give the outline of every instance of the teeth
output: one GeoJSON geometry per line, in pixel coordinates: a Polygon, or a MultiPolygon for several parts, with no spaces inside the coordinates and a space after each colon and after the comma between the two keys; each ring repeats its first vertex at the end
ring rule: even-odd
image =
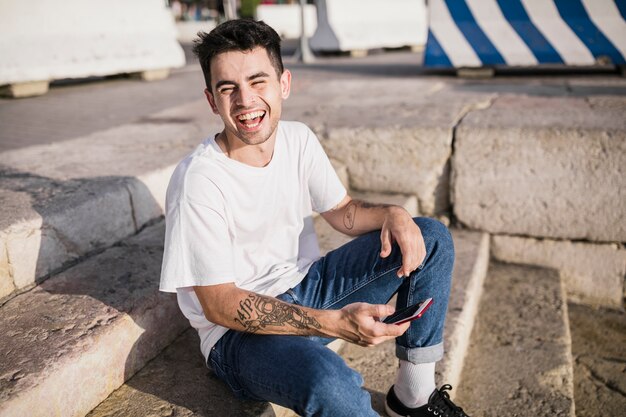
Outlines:
{"type": "Polygon", "coordinates": [[[255,111],[257,112],[253,112],[238,116],[239,121],[243,121],[252,119],[263,116],[266,113],[263,111],[255,111]]]}

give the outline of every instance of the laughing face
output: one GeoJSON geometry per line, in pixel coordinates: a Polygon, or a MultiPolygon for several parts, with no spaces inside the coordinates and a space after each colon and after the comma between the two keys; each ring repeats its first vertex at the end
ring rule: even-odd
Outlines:
{"type": "Polygon", "coordinates": [[[230,144],[244,145],[259,145],[275,137],[277,126],[281,115],[282,101],[288,97],[290,89],[291,74],[286,70],[279,78],[265,49],[261,48],[256,48],[250,51],[232,51],[221,53],[213,58],[210,65],[211,71],[211,92],[207,89],[205,93],[214,113],[218,114],[224,122],[226,135],[230,144]]]}

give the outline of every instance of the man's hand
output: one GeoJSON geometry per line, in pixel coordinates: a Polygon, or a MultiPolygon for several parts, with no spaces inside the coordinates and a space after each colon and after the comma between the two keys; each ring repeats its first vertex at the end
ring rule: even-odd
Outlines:
{"type": "Polygon", "coordinates": [[[354,303],[346,306],[338,311],[340,317],[335,324],[339,327],[337,336],[343,339],[362,346],[372,346],[397,337],[403,334],[409,327],[411,323],[406,323],[399,325],[382,323],[379,319],[391,314],[395,311],[393,307],[388,305],[376,305],[365,303],[354,303]]]}
{"type": "Polygon", "coordinates": [[[407,277],[421,265],[426,256],[426,252],[424,240],[421,231],[407,211],[398,207],[398,210],[389,209],[387,213],[381,231],[381,250],[380,257],[385,258],[391,254],[393,242],[397,242],[400,248],[402,255],[402,266],[397,272],[398,277],[407,277]]]}

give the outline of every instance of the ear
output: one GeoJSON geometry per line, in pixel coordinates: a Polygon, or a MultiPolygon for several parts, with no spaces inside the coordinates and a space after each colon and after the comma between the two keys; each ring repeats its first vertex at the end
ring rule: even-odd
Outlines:
{"type": "Polygon", "coordinates": [[[207,88],[205,88],[204,93],[207,99],[214,114],[219,114],[217,106],[215,102],[215,99],[211,91],[207,88]]]}
{"type": "Polygon", "coordinates": [[[281,91],[281,95],[283,99],[287,99],[288,98],[290,94],[291,80],[291,74],[289,70],[284,70],[284,71],[280,78],[281,91]]]}

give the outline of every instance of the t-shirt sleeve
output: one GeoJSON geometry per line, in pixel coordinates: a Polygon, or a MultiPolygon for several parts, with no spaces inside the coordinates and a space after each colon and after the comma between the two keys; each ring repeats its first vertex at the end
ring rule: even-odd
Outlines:
{"type": "Polygon", "coordinates": [[[315,212],[322,213],[331,209],[341,202],[347,193],[345,189],[317,137],[308,127],[308,135],[304,151],[305,166],[312,207],[315,212]]]}
{"type": "Polygon", "coordinates": [[[187,181],[186,189],[177,200],[168,205],[166,216],[166,232],[161,276],[160,291],[175,292],[177,288],[193,286],[215,285],[235,281],[231,238],[223,210],[224,206],[218,188],[209,180],[197,176],[187,181]]]}

